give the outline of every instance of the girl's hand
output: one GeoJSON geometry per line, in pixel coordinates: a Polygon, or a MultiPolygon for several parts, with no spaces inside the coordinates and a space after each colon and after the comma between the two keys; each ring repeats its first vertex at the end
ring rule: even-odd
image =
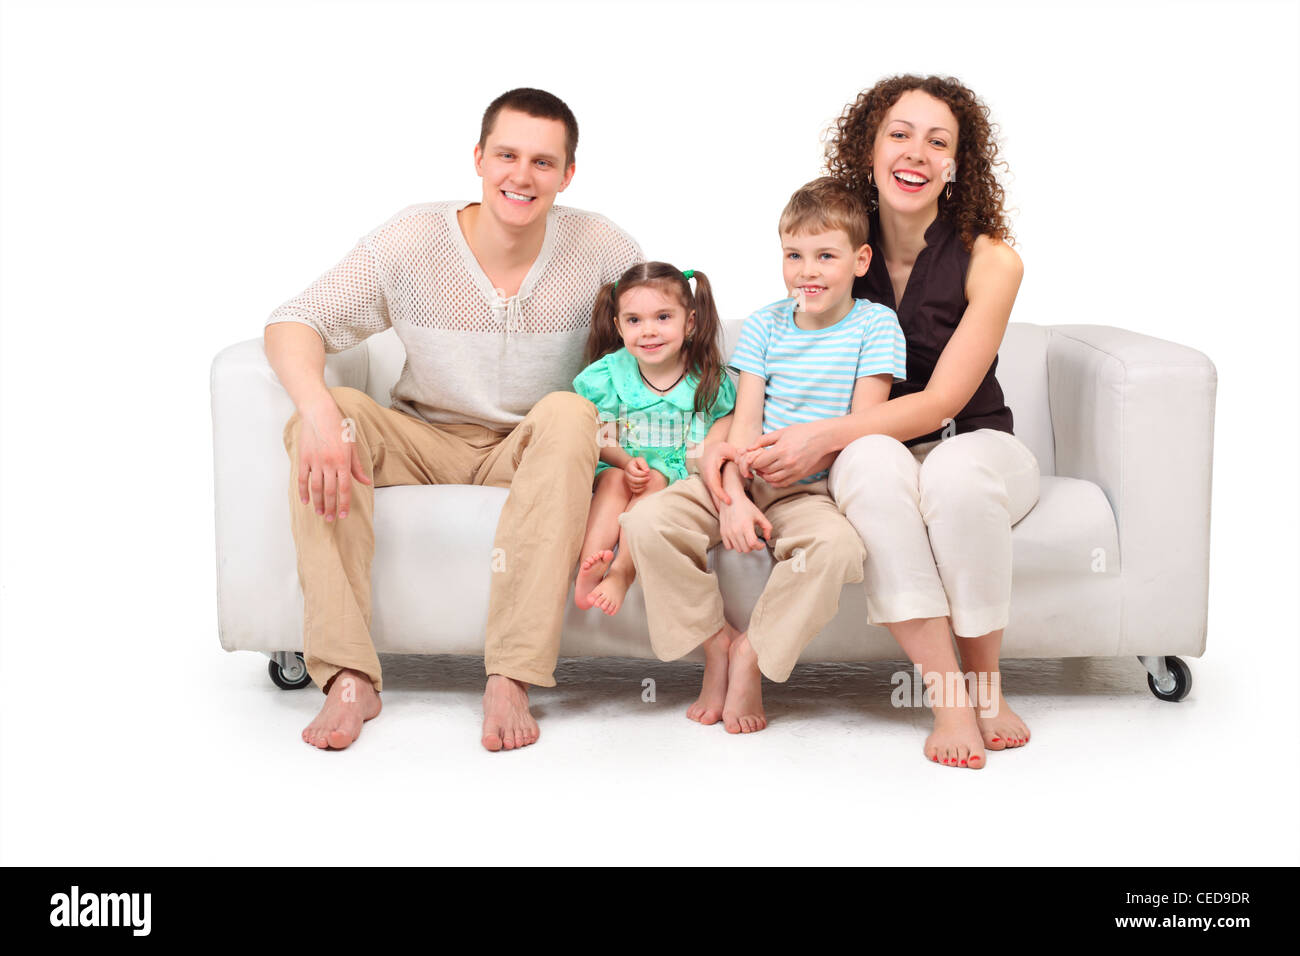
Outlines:
{"type": "Polygon", "coordinates": [[[750,469],[774,487],[785,487],[820,470],[819,466],[829,453],[823,442],[823,422],[795,424],[763,435],[747,452],[757,452],[748,461],[750,469]]]}
{"type": "Polygon", "coordinates": [[[630,493],[634,495],[639,494],[645,490],[649,482],[651,470],[645,458],[637,457],[631,459],[624,467],[624,474],[627,487],[630,493]]]}
{"type": "MultiPolygon", "coordinates": [[[[728,505],[732,503],[731,498],[724,489],[721,474],[726,461],[739,462],[742,452],[726,440],[704,445],[698,468],[698,473],[715,501],[728,505]]],[[[742,465],[741,472],[744,477],[749,477],[742,465]]]]}
{"type": "Polygon", "coordinates": [[[764,549],[771,538],[772,532],[771,524],[762,512],[747,496],[729,505],[724,506],[720,512],[720,534],[722,542],[727,549],[742,552],[747,552],[764,549]],[[756,525],[762,529],[762,540],[754,533],[756,525]]]}

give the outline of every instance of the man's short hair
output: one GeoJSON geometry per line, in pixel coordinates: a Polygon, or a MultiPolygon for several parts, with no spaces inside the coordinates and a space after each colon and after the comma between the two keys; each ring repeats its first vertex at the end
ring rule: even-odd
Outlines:
{"type": "Polygon", "coordinates": [[[516,88],[495,98],[483,114],[479,144],[480,149],[485,149],[486,141],[494,126],[498,115],[504,109],[511,109],[536,118],[557,120],[564,124],[566,133],[566,168],[574,163],[578,141],[578,126],[575,116],[567,105],[553,94],[535,88],[516,88]]]}
{"type": "Polygon", "coordinates": [[[847,234],[851,247],[855,250],[869,241],[869,212],[863,200],[839,180],[829,177],[821,177],[801,187],[793,193],[780,217],[779,232],[793,235],[841,230],[847,234]]]}

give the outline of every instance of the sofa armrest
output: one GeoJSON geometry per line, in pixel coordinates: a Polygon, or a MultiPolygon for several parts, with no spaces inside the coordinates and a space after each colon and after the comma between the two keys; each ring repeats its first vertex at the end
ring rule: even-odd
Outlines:
{"type": "MultiPolygon", "coordinates": [[[[300,646],[301,633],[278,636],[251,632],[284,619],[272,609],[280,603],[298,601],[296,616],[301,616],[301,599],[296,583],[296,557],[289,525],[288,488],[289,465],[283,442],[284,428],[296,409],[265,356],[262,339],[251,339],[226,348],[213,359],[210,378],[213,426],[218,616],[221,643],[227,649],[266,645],[285,650],[300,646]]],[[[366,387],[367,350],[364,344],[326,357],[325,378],[327,386],[366,387]]]]}
{"type": "Polygon", "coordinates": [[[1216,369],[1207,357],[1194,349],[1117,328],[1079,325],[1051,327],[1048,342],[1048,387],[1058,475],[1089,480],[1101,487],[1114,511],[1121,555],[1103,557],[1112,572],[1117,558],[1122,584],[1121,635],[1116,654],[1202,654],[1207,618],[1211,489],[1216,369]]]}

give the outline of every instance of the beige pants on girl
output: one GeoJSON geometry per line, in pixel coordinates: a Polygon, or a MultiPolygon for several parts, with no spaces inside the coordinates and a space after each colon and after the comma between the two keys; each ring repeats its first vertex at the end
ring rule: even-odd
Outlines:
{"type": "MultiPolygon", "coordinates": [[[[748,622],[748,637],[757,654],[761,672],[773,681],[786,681],[804,648],[836,614],[843,585],[862,581],[864,551],[861,538],[828,495],[826,480],[777,489],[756,477],[750,488],[751,497],[772,525],[771,550],[777,562],[748,622]]],[[[723,627],[725,618],[716,576],[707,569],[707,551],[720,542],[719,517],[701,477],[693,475],[646,499],[620,517],[623,543],[629,548],[644,593],[651,644],[659,659],[672,660],[685,655],[723,627]]]]}
{"type": "Polygon", "coordinates": [[[829,483],[832,496],[863,539],[866,549],[864,580],[869,624],[884,624],[915,619],[950,617],[955,635],[975,638],[1006,627],[1009,616],[1012,566],[1011,528],[1030,511],[1038,499],[1039,465],[1033,453],[1011,434],[993,429],[982,429],[910,448],[895,439],[877,434],[858,439],[842,450],[830,470],[829,483]]]}
{"type": "MultiPolygon", "coordinates": [[[[546,395],[511,432],[500,432],[472,424],[435,425],[381,405],[357,389],[338,387],[329,389],[344,417],[352,419],[361,460],[375,486],[458,483],[510,489],[498,523],[494,546],[507,556],[503,570],[492,572],[485,649],[485,671],[540,686],[553,686],[569,582],[583,538],[598,452],[595,406],[579,395],[559,392],[546,395]]],[[[300,417],[295,413],[283,431],[291,468],[289,489],[292,529],[297,548],[299,578],[304,597],[304,660],[314,682],[324,690],[342,668],[364,672],[380,691],[383,678],[370,633],[371,607],[370,570],[374,552],[372,488],[353,480],[349,517],[327,523],[311,504],[303,504],[298,491],[298,440],[300,417]]],[[[411,568],[413,574],[435,574],[434,568],[411,568]]]]}

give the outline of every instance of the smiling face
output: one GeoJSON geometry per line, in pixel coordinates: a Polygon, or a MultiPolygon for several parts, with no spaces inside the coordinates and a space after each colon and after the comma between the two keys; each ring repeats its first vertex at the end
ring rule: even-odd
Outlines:
{"type": "Polygon", "coordinates": [[[865,274],[870,263],[871,251],[867,244],[853,249],[847,232],[838,229],[820,233],[781,233],[783,252],[783,277],[790,296],[803,298],[804,307],[801,311],[818,327],[828,327],[846,316],[853,306],[852,288],[854,279],[865,274]]]}
{"type": "Polygon", "coordinates": [[[625,346],[643,368],[673,370],[680,363],[684,340],[694,329],[695,317],[693,312],[688,312],[675,295],[655,284],[644,284],[628,289],[619,296],[616,323],[625,346]]]}
{"type": "Polygon", "coordinates": [[[575,171],[575,165],[564,166],[566,154],[566,132],[564,124],[558,120],[533,117],[515,110],[502,109],[482,147],[476,145],[474,150],[475,170],[483,179],[482,209],[505,225],[521,228],[544,220],[558,193],[567,186],[575,171]]]}
{"type": "Polygon", "coordinates": [[[901,95],[887,112],[877,132],[872,152],[872,169],[881,205],[902,213],[918,212],[937,205],[940,195],[957,173],[956,164],[958,122],[948,105],[921,90],[909,90],[901,95]]]}

